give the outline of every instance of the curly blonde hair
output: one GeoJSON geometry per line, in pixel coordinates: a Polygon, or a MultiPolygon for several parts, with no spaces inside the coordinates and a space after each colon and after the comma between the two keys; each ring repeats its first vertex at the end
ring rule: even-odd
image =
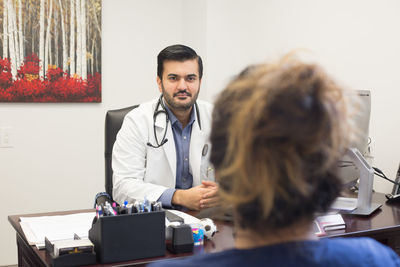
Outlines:
{"type": "Polygon", "coordinates": [[[342,155],[349,142],[346,106],[342,90],[339,86],[335,84],[319,66],[300,62],[292,57],[286,57],[274,64],[251,66],[231,81],[218,97],[214,107],[211,137],[212,148],[211,161],[214,165],[220,186],[220,193],[223,203],[234,208],[236,218],[242,228],[250,228],[258,231],[287,227],[300,218],[311,219],[315,212],[325,211],[340,192],[341,184],[336,171],[337,161],[342,155]]]}

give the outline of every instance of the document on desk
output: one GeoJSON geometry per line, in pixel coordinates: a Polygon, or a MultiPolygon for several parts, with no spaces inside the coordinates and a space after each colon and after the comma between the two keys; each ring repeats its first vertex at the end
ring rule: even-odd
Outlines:
{"type": "Polygon", "coordinates": [[[331,204],[331,209],[338,210],[351,211],[357,208],[358,199],[356,198],[339,197],[338,196],[332,205],[331,204]]]}
{"type": "MultiPolygon", "coordinates": [[[[200,223],[200,219],[197,218],[186,213],[176,210],[167,210],[174,214],[182,218],[183,219],[185,224],[195,224],[200,223]]],[[[168,223],[166,218],[166,226],[168,226],[168,223]]]]}
{"type": "Polygon", "coordinates": [[[47,237],[50,241],[63,240],[72,240],[75,234],[82,238],[88,238],[88,232],[92,225],[93,218],[96,216],[95,212],[89,212],[87,213],[80,213],[64,215],[33,217],[21,217],[20,225],[30,245],[35,245],[39,248],[44,247],[44,238],[47,237]]]}

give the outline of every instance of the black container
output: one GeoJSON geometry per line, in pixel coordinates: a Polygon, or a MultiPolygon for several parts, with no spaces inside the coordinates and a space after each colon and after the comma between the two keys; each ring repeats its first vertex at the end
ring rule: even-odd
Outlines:
{"type": "Polygon", "coordinates": [[[107,263],[139,259],[144,258],[161,256],[165,255],[166,246],[165,245],[165,211],[154,211],[146,213],[124,214],[116,216],[105,216],[101,217],[94,223],[89,231],[89,238],[92,242],[98,259],[101,263],[107,263]]]}
{"type": "Polygon", "coordinates": [[[69,267],[76,266],[89,265],[96,264],[96,254],[92,252],[75,253],[56,256],[55,257],[53,253],[54,251],[54,247],[52,243],[46,238],[45,239],[45,246],[46,252],[50,258],[51,260],[51,266],[56,267],[69,267]]]}
{"type": "Polygon", "coordinates": [[[194,247],[194,243],[192,229],[190,225],[186,224],[181,224],[183,225],[173,226],[175,225],[168,226],[166,235],[167,237],[166,243],[167,247],[168,250],[174,253],[181,253],[192,252],[194,247]]]}
{"type": "Polygon", "coordinates": [[[63,255],[56,257],[53,256],[53,254],[49,254],[49,255],[51,259],[51,266],[54,267],[71,267],[76,266],[89,265],[96,264],[96,255],[93,253],[78,253],[76,254],[69,254],[63,255]]]}

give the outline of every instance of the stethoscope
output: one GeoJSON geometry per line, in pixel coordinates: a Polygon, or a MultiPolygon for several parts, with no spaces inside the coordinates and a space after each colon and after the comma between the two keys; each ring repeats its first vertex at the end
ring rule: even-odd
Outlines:
{"type": "MultiPolygon", "coordinates": [[[[149,142],[148,141],[147,145],[154,148],[158,148],[164,145],[168,140],[166,137],[168,127],[169,117],[168,113],[162,100],[163,96],[163,94],[161,94],[158,101],[155,109],[153,115],[153,130],[156,143],[156,145],[154,145],[149,142]],[[158,141],[156,131],[156,120],[158,115],[161,115],[165,115],[166,120],[166,124],[164,133],[161,142],[158,141]],[[161,109],[159,109],[160,107],[161,105],[161,109]]],[[[199,109],[197,103],[198,102],[195,102],[195,106],[198,124],[201,131],[201,125],[199,109]]]]}

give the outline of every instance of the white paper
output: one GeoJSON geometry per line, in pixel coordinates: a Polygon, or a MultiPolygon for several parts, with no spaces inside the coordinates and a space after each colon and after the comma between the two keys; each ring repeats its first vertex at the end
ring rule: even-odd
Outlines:
{"type": "Polygon", "coordinates": [[[200,223],[200,219],[197,218],[186,213],[180,211],[174,210],[168,210],[172,213],[173,213],[178,216],[184,219],[184,223],[187,224],[196,224],[200,223]]]}
{"type": "Polygon", "coordinates": [[[352,211],[352,210],[356,209],[358,201],[358,199],[356,198],[350,198],[342,197],[338,197],[333,204],[332,203],[331,209],[340,210],[352,211]]]}
{"type": "Polygon", "coordinates": [[[30,245],[35,245],[39,244],[39,246],[44,243],[44,238],[47,237],[51,241],[73,239],[75,233],[82,238],[87,238],[89,229],[91,228],[93,219],[95,215],[95,212],[90,212],[88,213],[80,213],[65,215],[46,216],[36,217],[20,217],[21,222],[20,224],[30,245]]]}

